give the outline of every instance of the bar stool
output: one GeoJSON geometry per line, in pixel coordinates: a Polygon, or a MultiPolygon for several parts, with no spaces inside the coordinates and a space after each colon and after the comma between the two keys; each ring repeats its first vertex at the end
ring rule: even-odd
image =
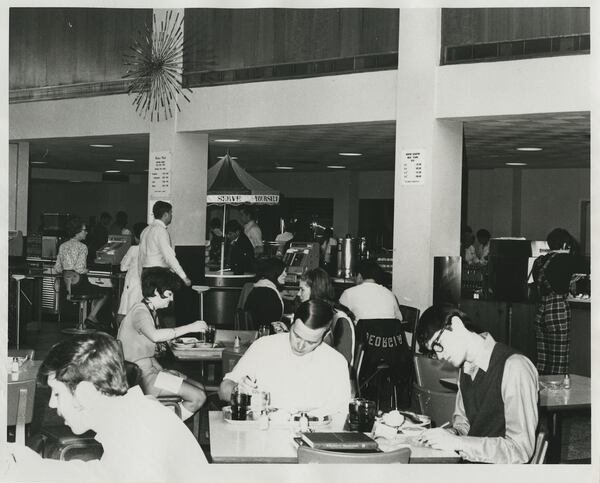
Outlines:
{"type": "Polygon", "coordinates": [[[75,273],[77,272],[65,271],[63,273],[63,281],[67,292],[66,299],[69,303],[78,304],[78,319],[76,327],[62,329],[62,333],[73,335],[76,334],[87,334],[95,332],[97,330],[86,327],[85,320],[87,319],[88,309],[88,304],[90,301],[102,297],[95,294],[85,294],[73,295],[71,292],[71,285],[73,281],[79,275],[75,273]]]}
{"type": "Polygon", "coordinates": [[[206,286],[197,285],[193,285],[191,288],[195,291],[200,295],[200,319],[204,321],[203,304],[203,297],[204,293],[210,290],[210,287],[206,286]]]}

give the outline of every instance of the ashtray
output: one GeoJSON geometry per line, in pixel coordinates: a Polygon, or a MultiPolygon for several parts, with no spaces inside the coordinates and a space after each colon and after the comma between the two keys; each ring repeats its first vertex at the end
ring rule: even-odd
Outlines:
{"type": "Polygon", "coordinates": [[[554,390],[558,390],[563,388],[563,384],[562,381],[540,381],[540,385],[541,385],[543,389],[554,390]]]}

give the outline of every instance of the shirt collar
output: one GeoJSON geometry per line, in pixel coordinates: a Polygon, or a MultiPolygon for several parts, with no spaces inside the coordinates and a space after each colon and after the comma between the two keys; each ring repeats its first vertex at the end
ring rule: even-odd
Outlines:
{"type": "Polygon", "coordinates": [[[154,220],[155,224],[156,224],[165,228],[166,230],[167,226],[163,221],[159,219],[156,219],[154,220]]]}
{"type": "Polygon", "coordinates": [[[489,333],[483,333],[479,335],[483,340],[483,342],[474,353],[472,361],[465,361],[463,368],[464,372],[470,375],[473,379],[479,369],[480,369],[487,373],[492,352],[496,342],[489,333]]]}

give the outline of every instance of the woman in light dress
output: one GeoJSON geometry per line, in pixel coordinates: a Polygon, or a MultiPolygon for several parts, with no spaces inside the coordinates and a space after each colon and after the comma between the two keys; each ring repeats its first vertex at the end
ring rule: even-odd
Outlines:
{"type": "Polygon", "coordinates": [[[138,256],[140,235],[143,230],[148,224],[141,222],[134,225],[134,243],[129,249],[121,261],[120,268],[122,272],[127,272],[123,291],[121,297],[117,318],[117,322],[120,324],[121,320],[125,317],[133,305],[141,301],[143,299],[140,278],[138,272],[138,256]]]}

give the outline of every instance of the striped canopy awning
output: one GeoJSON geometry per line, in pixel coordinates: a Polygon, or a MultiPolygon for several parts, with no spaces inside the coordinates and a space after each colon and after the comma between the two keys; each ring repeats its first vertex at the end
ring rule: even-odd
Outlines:
{"type": "Polygon", "coordinates": [[[208,170],[207,189],[207,204],[241,204],[245,203],[256,204],[279,204],[279,192],[271,188],[258,180],[249,174],[234,160],[227,153],[212,167],[208,170]]]}

